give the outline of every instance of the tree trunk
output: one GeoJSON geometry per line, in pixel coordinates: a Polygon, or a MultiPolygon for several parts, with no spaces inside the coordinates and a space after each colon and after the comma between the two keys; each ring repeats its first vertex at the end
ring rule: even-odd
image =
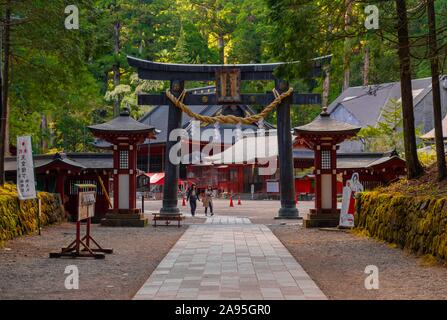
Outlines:
{"type": "Polygon", "coordinates": [[[5,123],[4,142],[5,148],[4,152],[6,156],[10,154],[9,149],[9,130],[8,126],[9,118],[9,104],[10,68],[10,32],[11,16],[11,12],[10,1],[7,2],[5,23],[4,32],[4,60],[3,79],[4,83],[3,90],[3,105],[6,111],[4,119],[5,123]]]}
{"type": "MultiPolygon", "coordinates": [[[[343,67],[344,77],[343,86],[343,90],[346,90],[350,85],[350,67],[351,49],[351,45],[350,40],[347,36],[345,39],[344,46],[343,67]]],[[[345,0],[346,8],[344,19],[344,26],[345,32],[348,32],[351,21],[352,10],[353,0],[345,0]]]]}
{"type": "Polygon", "coordinates": [[[370,50],[368,46],[368,44],[366,44],[364,48],[364,56],[363,75],[363,84],[364,86],[368,86],[369,84],[369,76],[370,58],[370,50]]]}
{"type": "Polygon", "coordinates": [[[427,0],[427,13],[429,28],[429,47],[431,63],[432,86],[433,102],[434,127],[435,131],[435,139],[437,159],[438,175],[438,179],[441,180],[445,178],[447,174],[445,156],[442,122],[441,100],[439,78],[439,62],[437,52],[437,42],[434,0],[427,0]]]}
{"type": "Polygon", "coordinates": [[[396,0],[397,25],[398,41],[398,53],[400,65],[401,92],[402,100],[403,129],[404,133],[404,146],[407,171],[407,175],[410,180],[419,176],[424,172],[417,156],[417,149],[415,133],[414,115],[412,89],[411,74],[410,47],[408,32],[408,23],[406,3],[405,0],[396,0]]]}
{"type": "Polygon", "coordinates": [[[108,72],[104,72],[103,83],[101,90],[102,95],[103,95],[108,91],[109,81],[109,72],[107,71],[108,72]]]}
{"type": "MultiPolygon", "coordinates": [[[[4,167],[5,154],[7,149],[9,149],[9,144],[6,138],[7,126],[8,112],[7,108],[8,94],[9,84],[8,86],[9,76],[9,47],[10,43],[9,34],[11,12],[10,5],[10,1],[7,1],[6,6],[5,14],[4,31],[2,38],[3,41],[2,46],[4,49],[4,55],[5,59],[4,62],[2,78],[0,82],[0,90],[1,94],[0,101],[1,105],[0,108],[1,112],[0,131],[0,185],[3,186],[5,182],[4,167]]],[[[2,58],[0,54],[0,63],[2,58]]]]}
{"type": "Polygon", "coordinates": [[[41,153],[46,153],[48,149],[48,142],[47,138],[48,128],[48,123],[47,118],[45,114],[42,114],[41,121],[41,153]]]}
{"type": "MultiPolygon", "coordinates": [[[[120,30],[121,26],[119,21],[114,24],[114,47],[115,59],[118,59],[120,52],[120,30]]],[[[117,60],[113,66],[113,81],[114,87],[118,86],[120,83],[120,64],[117,60]]],[[[117,97],[117,99],[114,103],[114,117],[118,116],[120,112],[120,104],[121,102],[119,97],[117,97]]]]}
{"type": "Polygon", "coordinates": [[[218,48],[220,60],[220,63],[223,64],[225,63],[224,43],[224,38],[222,33],[219,33],[218,38],[218,48]]]}
{"type": "Polygon", "coordinates": [[[322,106],[323,108],[327,108],[328,106],[328,100],[330,88],[330,65],[327,65],[323,67],[324,76],[322,94],[322,106]]]}

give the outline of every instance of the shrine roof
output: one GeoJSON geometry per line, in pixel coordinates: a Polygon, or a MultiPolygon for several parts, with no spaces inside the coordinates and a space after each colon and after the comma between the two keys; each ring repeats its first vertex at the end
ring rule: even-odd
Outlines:
{"type": "MultiPolygon", "coordinates": [[[[167,126],[168,124],[168,106],[164,106],[160,105],[155,107],[138,120],[142,123],[148,125],[156,124],[160,132],[154,139],[145,141],[146,144],[157,144],[166,143],[168,130],[167,126]]],[[[188,107],[194,112],[206,116],[213,116],[223,112],[227,108],[232,108],[228,106],[216,105],[192,105],[188,107]]],[[[244,105],[240,105],[236,107],[237,109],[235,115],[242,116],[249,114],[250,115],[256,114],[251,107],[244,105]]],[[[190,133],[191,122],[192,118],[186,114],[183,114],[181,127],[190,133]]],[[[236,125],[230,124],[221,124],[219,129],[222,139],[224,136],[223,129],[232,129],[236,128],[236,125]]],[[[193,92],[199,92],[204,91],[213,92],[216,88],[214,87],[196,88],[190,90],[193,92]]],[[[249,128],[256,130],[258,126],[252,125],[242,125],[242,130],[249,128]]],[[[275,128],[269,123],[264,121],[265,128],[266,130],[275,128]]],[[[201,130],[209,128],[214,128],[214,125],[201,126],[201,130]]],[[[107,145],[103,146],[107,148],[107,145]]]]}
{"type": "MultiPolygon", "coordinates": [[[[92,169],[113,169],[113,157],[112,153],[60,153],[58,154],[51,154],[35,155],[33,156],[34,166],[37,169],[62,162],[66,164],[83,170],[92,169]]],[[[16,157],[5,157],[5,171],[16,171],[17,168],[16,157]]]]}
{"type": "MultiPolygon", "coordinates": [[[[383,164],[391,160],[395,159],[403,162],[404,164],[405,161],[399,157],[394,150],[387,152],[354,152],[356,153],[348,152],[337,152],[337,168],[340,169],[365,168],[369,168],[383,164]]],[[[314,160],[314,151],[309,149],[293,149],[293,158],[296,160],[314,160]]]]}
{"type": "Polygon", "coordinates": [[[394,150],[389,152],[383,153],[349,153],[337,154],[337,169],[345,169],[368,168],[373,168],[384,164],[390,161],[395,160],[399,161],[403,166],[406,161],[399,157],[394,150]]]}
{"type": "MultiPolygon", "coordinates": [[[[345,119],[353,124],[357,124],[363,127],[370,126],[375,126],[379,121],[384,121],[383,117],[385,112],[391,104],[391,100],[401,101],[401,92],[400,81],[395,82],[385,83],[364,86],[358,86],[350,87],[343,91],[328,107],[328,112],[334,118],[345,119]]],[[[412,92],[415,116],[423,110],[422,104],[427,104],[431,106],[432,101],[426,101],[425,97],[431,92],[431,77],[426,78],[416,79],[412,79],[412,92]]]]}
{"type": "Polygon", "coordinates": [[[319,117],[318,117],[308,124],[298,127],[294,127],[294,134],[299,138],[308,134],[317,135],[341,135],[345,134],[350,135],[355,135],[361,128],[360,126],[356,126],[348,123],[338,121],[330,117],[325,108],[319,117]]]}
{"type": "MultiPolygon", "coordinates": [[[[426,140],[434,140],[435,138],[435,130],[433,127],[433,129],[421,136],[420,138],[426,140]]],[[[446,140],[447,138],[447,115],[443,118],[442,123],[442,129],[443,139],[446,140]]]]}
{"type": "Polygon", "coordinates": [[[65,153],[56,153],[53,157],[52,161],[49,163],[59,161],[71,166],[76,167],[83,169],[87,168],[84,165],[69,158],[67,156],[65,153]]]}
{"type": "Polygon", "coordinates": [[[105,123],[88,126],[91,131],[99,133],[108,133],[119,132],[127,134],[142,133],[146,133],[155,132],[155,126],[145,124],[135,120],[130,115],[128,111],[124,111],[117,117],[105,123]]]}

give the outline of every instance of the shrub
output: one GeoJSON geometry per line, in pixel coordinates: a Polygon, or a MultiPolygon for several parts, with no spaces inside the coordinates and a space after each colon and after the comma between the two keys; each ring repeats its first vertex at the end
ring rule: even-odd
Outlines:
{"type": "MultiPolygon", "coordinates": [[[[0,245],[5,241],[20,236],[32,233],[38,230],[37,211],[38,213],[38,199],[33,200],[19,201],[15,185],[9,184],[5,184],[0,190],[0,245]]],[[[41,200],[42,208],[40,220],[41,226],[49,225],[55,223],[63,221],[65,217],[59,194],[52,194],[44,192],[39,192],[38,196],[41,200]]]]}

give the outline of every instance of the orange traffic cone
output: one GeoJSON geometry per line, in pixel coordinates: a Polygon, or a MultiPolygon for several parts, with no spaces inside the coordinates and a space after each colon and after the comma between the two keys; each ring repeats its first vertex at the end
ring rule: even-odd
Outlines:
{"type": "Polygon", "coordinates": [[[233,207],[234,207],[233,200],[232,196],[230,196],[230,205],[228,206],[233,207]]]}
{"type": "Polygon", "coordinates": [[[182,198],[182,206],[186,206],[186,202],[185,197],[184,195],[182,198]]]}
{"type": "Polygon", "coordinates": [[[238,198],[238,203],[236,204],[241,205],[241,200],[239,195],[238,198]]]}

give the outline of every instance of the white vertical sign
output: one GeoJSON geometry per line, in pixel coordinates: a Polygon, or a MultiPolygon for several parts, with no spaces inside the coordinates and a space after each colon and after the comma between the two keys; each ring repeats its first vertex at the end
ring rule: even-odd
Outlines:
{"type": "Polygon", "coordinates": [[[33,158],[32,154],[31,137],[29,136],[18,136],[17,139],[17,189],[19,200],[35,199],[36,195],[34,173],[33,158]]]}
{"type": "Polygon", "coordinates": [[[347,181],[346,185],[343,189],[342,204],[341,209],[339,226],[344,227],[354,227],[355,203],[355,194],[364,190],[362,185],[359,180],[359,174],[355,172],[352,176],[350,180],[347,181]]]}

